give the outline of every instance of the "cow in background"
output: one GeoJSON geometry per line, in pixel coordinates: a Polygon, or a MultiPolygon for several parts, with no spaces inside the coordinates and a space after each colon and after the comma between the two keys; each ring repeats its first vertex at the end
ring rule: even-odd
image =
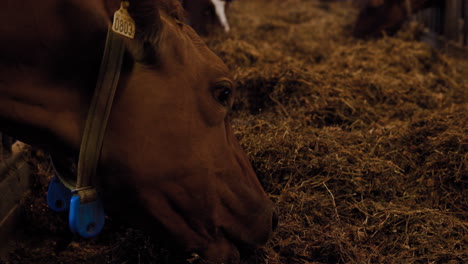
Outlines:
{"type": "Polygon", "coordinates": [[[210,28],[216,27],[220,27],[226,32],[230,32],[230,26],[227,19],[226,12],[228,6],[232,0],[181,0],[183,6],[187,13],[189,23],[198,33],[202,35],[206,35],[210,32],[210,28]]]}
{"type": "Polygon", "coordinates": [[[423,9],[443,4],[444,0],[356,0],[355,5],[360,9],[354,28],[353,35],[358,38],[375,37],[381,36],[384,32],[388,34],[394,34],[411,15],[423,9]]]}

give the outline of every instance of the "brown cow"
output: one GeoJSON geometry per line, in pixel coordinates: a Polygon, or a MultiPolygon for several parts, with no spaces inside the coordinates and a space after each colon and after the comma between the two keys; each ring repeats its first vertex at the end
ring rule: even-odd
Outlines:
{"type": "Polygon", "coordinates": [[[439,5],[444,2],[441,0],[357,0],[357,5],[360,10],[354,28],[353,35],[360,38],[369,37],[376,37],[381,36],[383,32],[390,34],[395,33],[410,16],[414,13],[428,7],[439,5]]]}
{"type": "MultiPolygon", "coordinates": [[[[195,252],[206,259],[218,263],[238,263],[239,249],[252,248],[264,244],[270,236],[275,224],[274,208],[263,189],[233,132],[228,114],[232,105],[235,87],[225,64],[208,49],[192,28],[182,23],[183,9],[178,1],[158,0],[131,1],[129,12],[136,23],[136,39],[125,39],[126,52],[120,79],[105,136],[97,179],[93,179],[103,200],[107,213],[129,221],[164,239],[168,238],[189,253],[195,252]]],[[[107,31],[113,14],[121,3],[117,0],[23,0],[19,1],[3,1],[0,13],[0,129],[28,144],[42,146],[55,153],[55,157],[77,156],[91,98],[96,82],[107,31]]]]}
{"type": "Polygon", "coordinates": [[[212,27],[220,27],[226,32],[230,32],[230,27],[229,23],[227,19],[226,12],[227,8],[231,1],[232,0],[182,0],[183,6],[186,11],[187,11],[189,24],[200,34],[207,35],[212,27]]]}

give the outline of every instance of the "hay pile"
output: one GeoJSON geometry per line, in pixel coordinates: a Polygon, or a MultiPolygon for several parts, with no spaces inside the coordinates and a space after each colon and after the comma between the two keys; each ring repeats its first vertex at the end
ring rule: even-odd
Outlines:
{"type": "MultiPolygon", "coordinates": [[[[373,41],[358,41],[349,37],[355,11],[345,4],[295,0],[269,4],[264,1],[247,1],[233,7],[235,34],[210,40],[210,45],[231,67],[240,89],[235,125],[237,133],[266,189],[277,202],[281,217],[278,231],[264,253],[269,263],[468,263],[468,77],[465,71],[467,61],[461,64],[414,40],[416,30],[409,28],[396,37],[373,41]]],[[[259,256],[255,263],[264,263],[259,256]]]]}
{"type": "MultiPolygon", "coordinates": [[[[270,1],[235,1],[231,7],[233,33],[207,39],[208,44],[229,66],[239,87],[239,98],[236,102],[233,120],[237,135],[249,155],[263,185],[277,205],[280,213],[279,228],[267,246],[245,262],[254,263],[468,263],[468,58],[449,58],[413,39],[416,31],[409,28],[394,38],[368,41],[355,40],[350,35],[355,12],[347,3],[304,0],[270,1]]],[[[108,234],[92,241],[63,242],[65,249],[56,243],[61,231],[51,232],[47,227],[35,226],[35,230],[46,230],[38,249],[22,253],[27,244],[12,254],[10,263],[183,263],[159,247],[141,233],[111,223],[108,234]]],[[[38,223],[36,216],[31,214],[32,222],[38,223]]]]}

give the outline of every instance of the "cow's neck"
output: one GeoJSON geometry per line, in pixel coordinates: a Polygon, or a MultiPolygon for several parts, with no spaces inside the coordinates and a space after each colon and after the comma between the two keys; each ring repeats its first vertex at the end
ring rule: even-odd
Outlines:
{"type": "Polygon", "coordinates": [[[19,71],[0,69],[0,128],[4,126],[8,133],[13,136],[17,136],[31,144],[40,143],[46,144],[50,142],[34,142],[38,140],[31,138],[28,135],[53,138],[55,136],[58,140],[63,141],[74,147],[79,144],[81,127],[83,122],[84,104],[84,99],[78,91],[78,89],[74,89],[67,83],[56,83],[50,80],[39,70],[32,68],[24,68],[19,71]],[[45,134],[41,136],[36,133],[45,134]],[[25,127],[29,130],[24,131],[25,127]]]}
{"type": "Polygon", "coordinates": [[[105,36],[105,21],[98,25],[93,19],[82,15],[90,15],[88,11],[70,5],[70,1],[46,0],[39,4],[35,1],[25,1],[7,1],[0,10],[0,95],[0,131],[5,130],[13,136],[18,136],[29,143],[42,143],[47,144],[51,142],[37,142],[35,137],[61,141],[74,148],[78,147],[80,142],[82,129],[87,111],[88,102],[96,80],[105,36]],[[24,6],[37,4],[36,8],[24,6]],[[63,13],[57,15],[57,10],[63,13]]]}

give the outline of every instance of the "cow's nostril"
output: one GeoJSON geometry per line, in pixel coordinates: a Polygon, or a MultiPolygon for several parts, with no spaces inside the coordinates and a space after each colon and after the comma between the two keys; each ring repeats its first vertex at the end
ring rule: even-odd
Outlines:
{"type": "Polygon", "coordinates": [[[274,210],[272,216],[272,230],[274,231],[276,230],[278,226],[279,218],[278,214],[276,210],[274,210]]]}

